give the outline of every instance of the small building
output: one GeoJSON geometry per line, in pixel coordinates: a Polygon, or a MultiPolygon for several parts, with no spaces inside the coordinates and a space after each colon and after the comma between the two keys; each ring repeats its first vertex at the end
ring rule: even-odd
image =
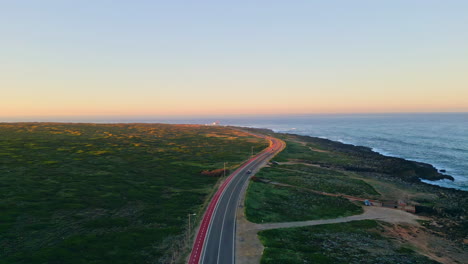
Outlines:
{"type": "Polygon", "coordinates": [[[394,201],[382,201],[382,207],[393,208],[398,208],[398,202],[394,201]]]}

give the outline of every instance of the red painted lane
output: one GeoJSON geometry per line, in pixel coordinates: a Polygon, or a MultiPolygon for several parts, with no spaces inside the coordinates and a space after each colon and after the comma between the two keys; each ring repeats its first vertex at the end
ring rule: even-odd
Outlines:
{"type": "Polygon", "coordinates": [[[226,187],[231,181],[234,176],[243,168],[257,159],[263,154],[268,151],[273,150],[275,145],[274,141],[267,137],[270,142],[270,146],[265,149],[261,152],[255,156],[251,158],[232,173],[223,183],[217,191],[213,197],[204,215],[197,234],[188,263],[191,264],[197,264],[199,263],[203,247],[206,236],[211,220],[212,216],[220,197],[224,191],[226,187]]]}

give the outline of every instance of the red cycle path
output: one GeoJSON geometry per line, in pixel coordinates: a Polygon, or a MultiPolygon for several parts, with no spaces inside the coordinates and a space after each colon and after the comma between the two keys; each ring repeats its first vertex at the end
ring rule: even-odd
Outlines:
{"type": "Polygon", "coordinates": [[[232,173],[223,183],[217,191],[213,197],[204,215],[194,244],[192,250],[188,263],[191,264],[197,264],[199,263],[203,247],[206,236],[211,220],[212,216],[217,204],[220,197],[224,191],[226,187],[231,181],[234,176],[242,169],[249,164],[255,160],[262,154],[267,151],[271,150],[274,146],[272,141],[270,139],[270,146],[255,156],[251,158],[232,173]]]}

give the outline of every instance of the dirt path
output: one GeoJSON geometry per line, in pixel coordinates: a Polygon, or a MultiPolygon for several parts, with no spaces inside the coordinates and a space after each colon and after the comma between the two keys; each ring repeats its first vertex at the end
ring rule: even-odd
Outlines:
{"type": "MultiPolygon", "coordinates": [[[[245,217],[243,207],[238,207],[237,220],[237,239],[236,243],[237,255],[236,263],[249,264],[259,264],[264,248],[257,236],[258,231],[270,229],[308,226],[326,224],[341,223],[353,221],[371,219],[389,222],[390,223],[398,223],[415,225],[419,225],[416,220],[424,220],[425,218],[399,210],[381,207],[374,207],[364,207],[364,213],[360,215],[356,215],[352,216],[333,219],[317,220],[294,222],[273,223],[263,224],[257,224],[249,222],[245,217]]],[[[240,202],[243,206],[243,201],[240,202]]]]}
{"type": "MultiPolygon", "coordinates": [[[[326,153],[330,153],[330,151],[326,150],[319,149],[315,148],[309,146],[308,148],[312,151],[326,153]]],[[[291,140],[293,139],[289,138],[290,141],[301,144],[303,146],[307,146],[307,143],[301,141],[295,140],[291,140]]]]}
{"type": "Polygon", "coordinates": [[[321,168],[322,167],[318,164],[312,164],[306,163],[299,161],[289,161],[285,162],[278,162],[279,165],[302,165],[306,166],[315,167],[321,168]]]}
{"type": "Polygon", "coordinates": [[[326,224],[341,223],[360,220],[374,219],[375,220],[385,221],[391,223],[403,223],[415,225],[419,225],[416,220],[424,219],[420,217],[400,210],[381,207],[364,207],[364,214],[332,219],[317,220],[294,222],[275,223],[261,224],[253,224],[257,230],[263,230],[280,228],[297,227],[317,225],[326,224]]]}

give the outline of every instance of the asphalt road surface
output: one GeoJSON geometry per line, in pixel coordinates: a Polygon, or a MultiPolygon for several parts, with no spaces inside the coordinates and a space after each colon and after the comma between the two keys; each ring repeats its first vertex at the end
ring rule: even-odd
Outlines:
{"type": "MultiPolygon", "coordinates": [[[[235,264],[235,258],[236,212],[240,197],[241,190],[248,179],[267,162],[284,148],[285,143],[279,139],[268,137],[267,138],[271,143],[269,147],[250,160],[227,179],[228,183],[224,186],[220,187],[222,191],[217,199],[217,203],[210,212],[208,208],[205,218],[209,219],[206,230],[202,234],[198,234],[189,261],[190,264],[200,263],[207,264],[212,264],[216,263],[223,264],[235,264]],[[199,246],[197,250],[197,242],[199,246]]],[[[203,229],[203,221],[200,228],[203,229]]]]}

